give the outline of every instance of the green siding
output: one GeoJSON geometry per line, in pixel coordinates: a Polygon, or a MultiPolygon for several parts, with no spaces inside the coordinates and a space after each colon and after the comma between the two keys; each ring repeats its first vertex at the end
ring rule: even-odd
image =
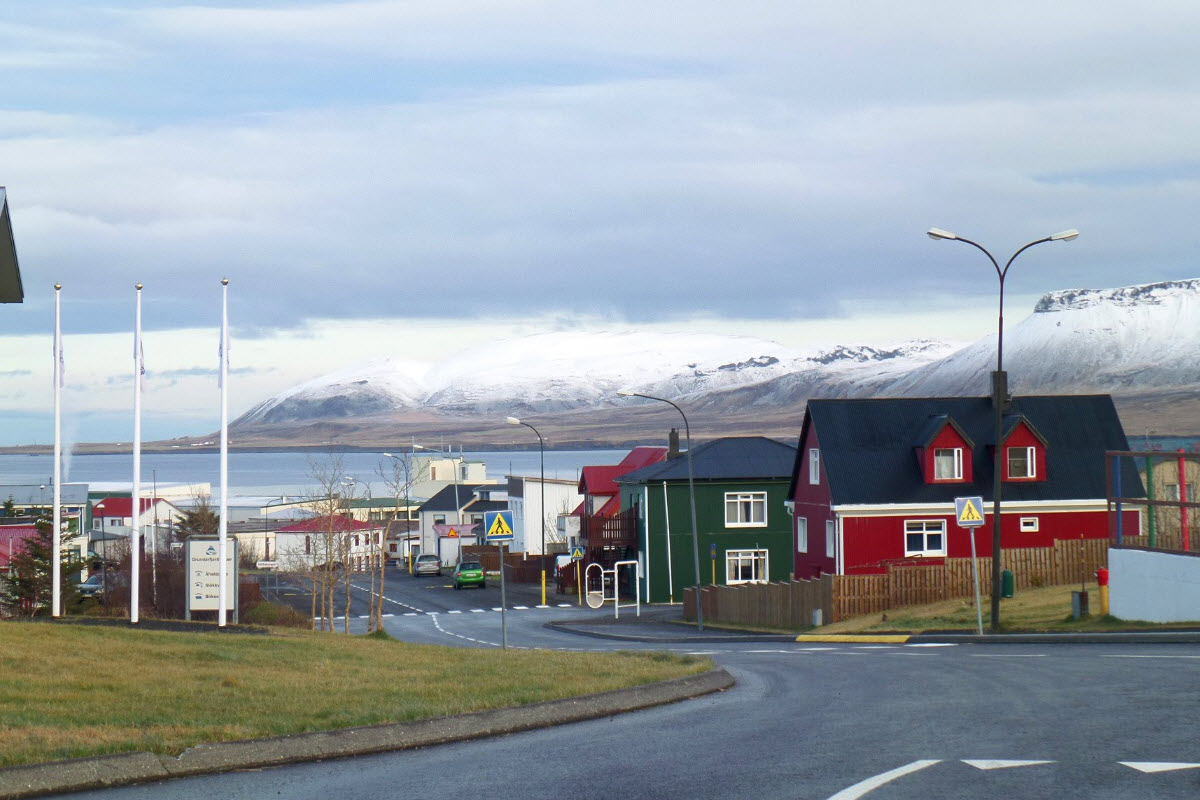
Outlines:
{"type": "MultiPolygon", "coordinates": [[[[775,480],[739,481],[704,481],[695,483],[701,583],[707,585],[714,582],[712,548],[716,548],[715,571],[716,584],[726,585],[726,550],[768,550],[768,572],[770,581],[786,580],[794,570],[792,547],[792,522],[784,507],[789,480],[782,478],[775,480]],[[725,493],[730,492],[765,492],[767,526],[725,528],[725,493]]],[[[663,482],[621,486],[621,507],[626,510],[636,503],[640,505],[639,550],[644,570],[648,571],[648,585],[643,584],[647,602],[668,602],[673,592],[674,602],[682,602],[683,589],[695,584],[688,482],[667,481],[666,499],[670,523],[670,573],[667,562],[667,515],[664,511],[663,482]]]]}

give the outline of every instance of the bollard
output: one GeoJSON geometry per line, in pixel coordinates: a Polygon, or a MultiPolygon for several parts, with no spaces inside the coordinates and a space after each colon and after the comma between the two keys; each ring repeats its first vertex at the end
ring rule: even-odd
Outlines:
{"type": "Polygon", "coordinates": [[[1096,577],[1099,588],[1100,606],[1101,615],[1108,615],[1109,611],[1109,571],[1102,567],[1096,570],[1096,577]]]}

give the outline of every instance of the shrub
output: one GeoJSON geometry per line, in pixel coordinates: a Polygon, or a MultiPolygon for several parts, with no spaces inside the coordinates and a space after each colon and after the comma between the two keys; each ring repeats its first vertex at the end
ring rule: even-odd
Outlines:
{"type": "Polygon", "coordinates": [[[299,628],[312,628],[312,621],[308,616],[296,610],[289,606],[265,601],[261,601],[244,609],[242,614],[243,618],[240,622],[251,624],[299,628]]]}

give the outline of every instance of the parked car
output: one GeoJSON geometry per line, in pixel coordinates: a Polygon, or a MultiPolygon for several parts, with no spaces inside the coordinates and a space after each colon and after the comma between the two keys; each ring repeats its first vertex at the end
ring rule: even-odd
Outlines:
{"type": "Polygon", "coordinates": [[[413,576],[428,575],[441,576],[441,566],[439,558],[436,554],[420,554],[414,563],[413,572],[413,576]]]}
{"type": "Polygon", "coordinates": [[[453,574],[455,590],[460,589],[464,586],[477,586],[481,588],[486,588],[485,574],[480,561],[463,561],[456,566],[453,574]]]}
{"type": "Polygon", "coordinates": [[[107,573],[102,571],[94,573],[76,587],[82,597],[89,597],[102,598],[106,592],[110,592],[118,588],[128,586],[128,579],[125,573],[108,571],[107,573]]]}

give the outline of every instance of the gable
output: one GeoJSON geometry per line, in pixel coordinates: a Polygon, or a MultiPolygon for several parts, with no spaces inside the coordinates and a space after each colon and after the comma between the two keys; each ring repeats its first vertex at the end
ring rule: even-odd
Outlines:
{"type": "MultiPolygon", "coordinates": [[[[838,505],[905,503],[945,503],[964,493],[991,497],[995,416],[989,397],[961,398],[890,398],[847,400],[810,400],[806,417],[819,435],[833,504],[838,505]],[[929,426],[929,418],[940,414],[953,418],[965,437],[976,444],[971,455],[971,481],[927,485],[913,458],[914,438],[929,426]]],[[[1105,498],[1106,492],[1105,450],[1125,450],[1129,446],[1109,395],[1014,397],[1008,417],[1023,417],[1046,441],[1046,481],[1005,483],[1004,498],[1015,501],[1033,501],[1105,498]]],[[[1124,485],[1141,487],[1132,465],[1122,465],[1124,485]]]]}

